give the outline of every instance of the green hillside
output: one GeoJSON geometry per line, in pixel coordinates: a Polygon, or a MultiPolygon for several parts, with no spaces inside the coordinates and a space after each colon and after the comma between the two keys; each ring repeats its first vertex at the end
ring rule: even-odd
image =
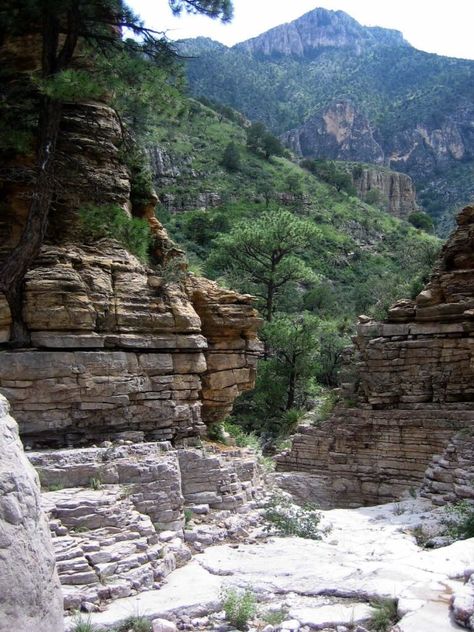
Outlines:
{"type": "MultiPolygon", "coordinates": [[[[358,26],[361,33],[367,32],[376,42],[369,45],[356,42],[357,49],[347,44],[316,48],[298,56],[271,51],[265,55],[252,42],[267,41],[278,50],[286,29],[298,24],[307,31],[314,27],[310,12],[289,25],[284,25],[245,43],[229,48],[204,38],[184,42],[181,47],[192,57],[186,65],[192,95],[209,98],[236,108],[254,121],[263,121],[276,135],[299,128],[316,115],[320,116],[330,105],[342,100],[350,102],[365,118],[381,151],[376,161],[381,159],[393,169],[408,173],[414,180],[418,190],[420,202],[439,223],[443,234],[452,227],[452,216],[455,211],[474,197],[473,165],[474,139],[472,124],[474,117],[474,61],[455,59],[422,52],[406,44],[400,45],[383,39],[383,28],[378,42],[371,29],[358,26]]],[[[320,154],[326,150],[308,142],[302,153],[309,156],[339,158],[320,154]]],[[[334,29],[342,28],[340,13],[327,12],[334,29]]],[[[362,146],[359,155],[352,158],[364,161],[370,159],[362,146]]]]}
{"type": "MultiPolygon", "coordinates": [[[[397,298],[415,296],[429,273],[439,246],[439,240],[331,185],[320,180],[287,157],[272,156],[269,160],[248,149],[246,127],[240,115],[228,109],[219,111],[192,100],[178,124],[160,126],[155,131],[160,153],[174,169],[175,175],[155,173],[155,181],[161,202],[157,209],[157,216],[188,255],[191,270],[213,278],[227,286],[260,295],[257,304],[264,316],[268,317],[261,283],[252,276],[244,262],[235,258],[237,238],[253,241],[252,247],[260,247],[273,230],[272,218],[294,218],[297,226],[311,235],[286,263],[295,276],[275,293],[272,322],[265,325],[262,336],[271,352],[269,357],[260,363],[256,390],[241,401],[236,413],[239,422],[248,428],[276,435],[286,432],[298,418],[298,410],[306,407],[322,386],[337,385],[336,373],[343,349],[348,343],[357,315],[362,313],[383,316],[387,307],[397,298]],[[294,393],[289,394],[289,376],[293,369],[284,358],[295,351],[295,346],[302,345],[294,393]],[[237,153],[237,161],[226,167],[222,161],[230,144],[237,153]],[[200,208],[203,200],[213,201],[207,208],[200,208]]],[[[260,268],[260,262],[254,261],[249,268],[260,268]]]]}

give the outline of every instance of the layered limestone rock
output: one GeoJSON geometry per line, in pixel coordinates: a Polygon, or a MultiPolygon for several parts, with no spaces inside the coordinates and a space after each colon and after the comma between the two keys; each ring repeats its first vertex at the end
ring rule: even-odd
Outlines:
{"type": "Polygon", "coordinates": [[[63,630],[62,613],[62,598],[47,523],[41,508],[38,479],[24,454],[15,420],[10,415],[7,400],[0,395],[0,601],[0,632],[35,630],[39,632],[59,632],[63,630]]]}
{"type": "Polygon", "coordinates": [[[191,550],[183,540],[190,541],[195,548],[197,540],[209,544],[226,536],[226,529],[213,530],[202,527],[195,534],[186,523],[184,508],[190,513],[202,514],[222,510],[238,510],[260,494],[261,477],[260,470],[253,456],[238,450],[206,453],[202,450],[172,450],[169,443],[149,443],[133,443],[96,448],[33,452],[28,454],[42,481],[44,505],[48,513],[59,575],[64,595],[65,610],[81,608],[93,611],[106,602],[136,594],[142,591],[161,588],[163,582],[170,573],[191,559],[191,550]]]}
{"type": "Polygon", "coordinates": [[[357,192],[361,199],[377,203],[383,205],[388,212],[398,218],[405,219],[412,213],[420,210],[416,200],[416,191],[412,180],[408,175],[389,170],[363,167],[359,175],[353,177],[357,192]]]}
{"type": "Polygon", "coordinates": [[[221,289],[213,282],[184,275],[180,282],[170,282],[145,267],[134,257],[114,243],[105,241],[96,246],[46,246],[25,279],[24,317],[31,334],[34,348],[0,352],[0,391],[9,396],[25,442],[46,446],[73,445],[115,438],[122,432],[134,432],[137,440],[171,440],[175,443],[201,436],[207,424],[221,419],[229,412],[236,395],[252,386],[259,349],[256,332],[260,323],[250,297],[221,289]]]}
{"type": "Polygon", "coordinates": [[[358,326],[352,368],[347,366],[342,392],[349,406],[339,408],[331,418],[317,427],[303,427],[295,439],[291,451],[278,457],[279,471],[296,470],[307,474],[288,481],[289,486],[302,488],[303,484],[312,487],[314,495],[329,503],[348,506],[373,503],[396,498],[412,487],[423,487],[423,493],[439,503],[474,498],[474,478],[470,460],[474,445],[472,434],[474,427],[474,244],[474,207],[466,207],[458,217],[458,228],[443,249],[441,257],[428,285],[414,301],[402,301],[393,306],[386,321],[379,323],[363,318],[358,326]]]}

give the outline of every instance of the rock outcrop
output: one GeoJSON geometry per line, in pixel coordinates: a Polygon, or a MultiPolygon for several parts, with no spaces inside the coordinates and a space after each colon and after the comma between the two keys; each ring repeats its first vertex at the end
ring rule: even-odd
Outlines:
{"type": "Polygon", "coordinates": [[[289,56],[300,57],[313,55],[325,49],[340,48],[349,49],[357,54],[363,47],[380,45],[403,46],[408,45],[400,32],[388,29],[363,27],[358,22],[342,11],[332,11],[321,8],[316,8],[290,23],[278,26],[256,37],[239,44],[235,48],[260,56],[289,56]]]}
{"type": "Polygon", "coordinates": [[[95,611],[101,604],[160,587],[170,573],[190,560],[194,550],[199,550],[199,542],[208,545],[227,537],[226,528],[213,528],[202,525],[195,531],[187,522],[184,511],[196,516],[214,512],[237,511],[260,494],[261,477],[260,470],[253,456],[237,449],[222,453],[193,449],[173,450],[169,443],[128,443],[96,448],[30,452],[29,457],[39,474],[43,487],[43,501],[49,517],[53,542],[66,610],[85,609],[95,611]]]}
{"type": "Polygon", "coordinates": [[[416,191],[412,180],[408,175],[385,169],[379,169],[372,167],[365,167],[360,170],[360,175],[353,176],[354,184],[361,199],[383,206],[388,212],[398,218],[405,219],[412,213],[421,210],[416,201],[416,191]]]}
{"type": "MultiPolygon", "coordinates": [[[[48,236],[24,280],[22,307],[24,323],[31,335],[31,345],[24,349],[0,351],[0,391],[9,396],[23,439],[31,445],[55,446],[84,445],[134,431],[136,440],[171,440],[175,444],[194,441],[205,432],[205,425],[225,418],[238,394],[253,386],[259,345],[255,334],[261,321],[252,305],[252,298],[219,288],[215,283],[187,274],[183,253],[170,239],[153,212],[158,198],[153,190],[140,190],[140,203],[132,204],[133,177],[124,161],[123,132],[118,115],[107,103],[88,101],[64,104],[55,159],[55,193],[49,215],[48,236]],[[122,208],[124,213],[147,220],[154,239],[154,269],[142,264],[116,242],[105,240],[83,243],[84,231],[78,231],[78,209],[91,206],[110,210],[110,205],[122,208]]],[[[0,178],[9,227],[0,249],[0,257],[16,245],[26,220],[31,196],[31,184],[14,178],[14,169],[5,169],[0,178]]],[[[2,43],[0,58],[9,62],[13,78],[38,64],[36,46],[25,47],[17,38],[2,43]]],[[[10,312],[5,300],[0,294],[0,343],[9,342],[10,312]]],[[[31,162],[31,157],[23,156],[23,163],[31,162]]]]}
{"type": "Polygon", "coordinates": [[[441,257],[429,283],[414,301],[402,301],[391,307],[387,320],[379,323],[363,318],[358,327],[353,364],[347,367],[343,388],[346,405],[338,408],[329,420],[316,427],[303,427],[296,436],[291,451],[278,457],[279,471],[296,470],[307,474],[287,481],[289,486],[301,489],[303,484],[312,488],[312,495],[329,504],[352,506],[395,499],[411,488],[422,487],[422,492],[438,504],[461,499],[474,499],[474,476],[470,462],[473,448],[474,408],[474,276],[474,207],[466,207],[458,217],[458,229],[443,248],[441,257]]]}
{"type": "Polygon", "coordinates": [[[325,159],[367,162],[377,164],[384,164],[384,151],[374,136],[374,131],[366,116],[355,107],[350,101],[342,100],[333,103],[323,111],[307,119],[303,125],[282,135],[283,142],[299,156],[311,156],[325,159]]]}
{"type": "MultiPolygon", "coordinates": [[[[24,318],[31,333],[33,348],[0,352],[0,389],[11,401],[25,442],[31,444],[52,446],[84,444],[117,437],[121,433],[134,431],[138,439],[183,441],[201,436],[205,431],[205,424],[220,420],[229,412],[236,395],[252,386],[260,347],[255,333],[260,323],[250,297],[219,288],[215,283],[183,274],[182,282],[170,282],[145,267],[117,244],[105,241],[95,246],[46,246],[25,279],[24,318]]],[[[5,318],[1,336],[7,338],[8,322],[5,318]]]]}
{"type": "Polygon", "coordinates": [[[25,456],[18,435],[17,423],[9,414],[9,407],[5,398],[0,395],[0,599],[0,632],[35,630],[39,632],[59,632],[63,630],[62,611],[62,597],[55,565],[48,525],[41,508],[38,478],[25,456]]]}

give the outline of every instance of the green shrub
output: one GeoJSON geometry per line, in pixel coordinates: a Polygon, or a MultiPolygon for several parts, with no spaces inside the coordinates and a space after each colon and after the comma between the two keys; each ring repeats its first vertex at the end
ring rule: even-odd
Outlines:
{"type": "Polygon", "coordinates": [[[275,494],[270,499],[265,506],[264,517],[267,522],[266,530],[281,536],[293,536],[310,539],[318,540],[322,538],[323,533],[318,527],[321,519],[321,515],[316,509],[314,505],[307,504],[302,507],[296,505],[286,496],[275,494]]]}
{"type": "Polygon", "coordinates": [[[461,540],[474,537],[474,506],[469,502],[464,500],[452,505],[447,505],[445,508],[446,515],[442,521],[445,527],[445,534],[454,539],[461,540]]]}
{"type": "Polygon", "coordinates": [[[79,237],[87,242],[107,237],[117,240],[130,252],[143,262],[148,262],[148,254],[152,239],[148,224],[146,220],[128,217],[123,209],[114,205],[95,206],[89,205],[79,209],[79,237]]]}
{"type": "Polygon", "coordinates": [[[97,477],[91,477],[89,481],[89,484],[92,490],[100,490],[102,487],[102,483],[101,479],[98,475],[97,477]]]}
{"type": "Polygon", "coordinates": [[[253,432],[247,433],[237,424],[233,423],[227,420],[224,425],[224,430],[229,433],[229,435],[235,439],[235,444],[239,447],[248,447],[257,450],[260,448],[260,443],[258,437],[253,432]]]}
{"type": "Polygon", "coordinates": [[[192,519],[193,515],[193,513],[191,509],[189,508],[185,508],[183,514],[184,512],[184,514],[185,525],[188,525],[192,519]]]}
{"type": "Polygon", "coordinates": [[[427,213],[420,211],[412,213],[408,216],[408,222],[417,228],[429,233],[433,232],[434,228],[433,220],[431,218],[427,213]]]}
{"type": "Polygon", "coordinates": [[[73,627],[70,632],[95,632],[96,628],[91,622],[89,617],[85,618],[81,615],[75,615],[73,622],[73,627]]]}
{"type": "Polygon", "coordinates": [[[317,423],[326,420],[330,417],[333,412],[335,407],[338,402],[338,395],[333,391],[329,391],[323,398],[317,409],[317,423]]]}
{"type": "Polygon", "coordinates": [[[386,598],[387,599],[378,599],[370,603],[373,609],[373,613],[369,625],[369,630],[376,632],[388,632],[398,620],[397,615],[397,604],[395,600],[386,598]]]}
{"type": "Polygon", "coordinates": [[[139,616],[130,616],[121,624],[116,628],[115,628],[113,632],[152,632],[152,625],[150,621],[143,617],[139,616]]]}
{"type": "Polygon", "coordinates": [[[223,422],[214,422],[208,426],[207,431],[207,435],[210,440],[216,441],[221,443],[225,442],[223,422]]]}
{"type": "Polygon", "coordinates": [[[256,598],[253,592],[247,588],[244,592],[240,592],[233,588],[229,588],[224,594],[222,606],[225,612],[226,618],[230,624],[240,630],[247,630],[248,622],[256,615],[256,598]]]}

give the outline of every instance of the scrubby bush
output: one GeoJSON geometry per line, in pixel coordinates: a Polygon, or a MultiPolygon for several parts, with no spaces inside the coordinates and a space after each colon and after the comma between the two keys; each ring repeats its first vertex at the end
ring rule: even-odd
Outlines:
{"type": "Polygon", "coordinates": [[[322,538],[323,533],[319,527],[319,523],[321,519],[321,514],[316,509],[314,505],[306,504],[302,507],[294,504],[289,497],[279,494],[275,494],[270,499],[265,506],[264,517],[268,524],[266,530],[280,536],[293,536],[310,539],[318,540],[322,538]]]}
{"type": "Polygon", "coordinates": [[[91,622],[89,617],[85,618],[79,614],[74,617],[73,623],[73,627],[71,628],[71,632],[95,632],[96,628],[91,622]]]}
{"type": "Polygon", "coordinates": [[[129,617],[121,624],[112,631],[114,632],[152,632],[152,623],[145,618],[141,616],[136,615],[129,617]]]}
{"type": "Polygon", "coordinates": [[[434,228],[433,220],[431,218],[428,214],[421,211],[416,212],[412,213],[408,216],[408,222],[417,228],[429,233],[433,232],[434,228]]]}
{"type": "Polygon", "coordinates": [[[226,618],[230,624],[241,630],[246,630],[249,622],[256,614],[257,605],[256,596],[250,589],[246,589],[243,593],[233,588],[230,588],[224,593],[222,606],[225,612],[226,618]]]}
{"type": "Polygon", "coordinates": [[[445,527],[445,534],[454,539],[461,540],[474,537],[474,505],[473,505],[467,501],[460,501],[458,503],[446,506],[445,510],[446,514],[442,521],[445,527]]]}
{"type": "Polygon", "coordinates": [[[379,599],[371,603],[373,611],[369,625],[369,629],[374,632],[389,632],[397,621],[397,604],[395,600],[386,598],[388,599],[379,599]]]}
{"type": "Polygon", "coordinates": [[[225,421],[224,430],[235,440],[235,444],[239,447],[249,447],[257,450],[260,446],[259,439],[254,433],[250,432],[246,432],[242,427],[235,423],[229,421],[225,421]]]}

